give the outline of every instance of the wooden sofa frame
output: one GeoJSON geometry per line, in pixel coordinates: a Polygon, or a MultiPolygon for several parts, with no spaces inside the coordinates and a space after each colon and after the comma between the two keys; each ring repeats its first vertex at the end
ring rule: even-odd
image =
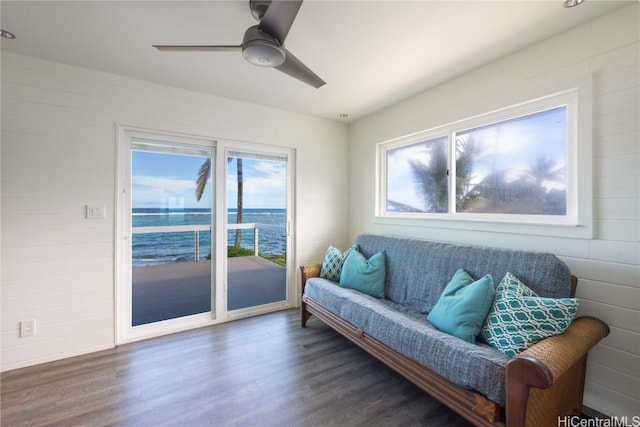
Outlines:
{"type": "MultiPolygon", "coordinates": [[[[313,315],[419,387],[477,426],[535,427],[557,425],[560,416],[581,414],[588,351],[610,332],[608,326],[598,319],[586,316],[575,319],[565,333],[542,340],[522,353],[510,359],[506,368],[506,404],[504,408],[479,393],[461,387],[383,344],[328,310],[316,301],[303,295],[307,279],[320,276],[321,264],[301,266],[301,324],[304,328],[308,319],[313,315]]],[[[572,295],[574,297],[578,279],[572,275],[572,295]]]]}

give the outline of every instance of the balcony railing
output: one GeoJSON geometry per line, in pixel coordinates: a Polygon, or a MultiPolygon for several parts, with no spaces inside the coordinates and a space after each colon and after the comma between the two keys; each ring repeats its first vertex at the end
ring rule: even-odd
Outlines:
{"type": "MultiPolygon", "coordinates": [[[[181,225],[179,226],[165,226],[135,227],[132,228],[132,234],[140,234],[184,232],[194,232],[194,261],[200,261],[200,232],[205,231],[211,232],[211,225],[181,225]]],[[[282,233],[286,233],[286,227],[278,225],[259,223],[245,223],[241,224],[227,224],[227,230],[246,229],[253,229],[253,245],[254,255],[259,256],[259,230],[278,232],[282,233]]]]}

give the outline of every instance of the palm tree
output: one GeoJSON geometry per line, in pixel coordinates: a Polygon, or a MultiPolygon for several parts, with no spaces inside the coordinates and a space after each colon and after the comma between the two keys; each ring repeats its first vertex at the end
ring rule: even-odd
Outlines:
{"type": "Polygon", "coordinates": [[[562,180],[564,177],[564,168],[561,166],[556,166],[554,160],[545,156],[540,156],[534,161],[530,162],[528,171],[527,172],[527,178],[538,187],[542,187],[543,182],[546,181],[556,182],[562,180]]]}
{"type": "Polygon", "coordinates": [[[198,176],[196,182],[197,186],[196,187],[196,200],[199,202],[201,199],[203,194],[210,175],[211,163],[211,159],[207,157],[207,159],[200,167],[198,171],[198,176]]]}
{"type": "Polygon", "coordinates": [[[475,157],[478,153],[476,141],[469,134],[460,136],[456,140],[456,178],[455,182],[456,194],[456,209],[459,211],[464,211],[471,206],[478,196],[473,190],[471,181],[473,177],[473,163],[475,157]]]}
{"type": "MultiPolygon", "coordinates": [[[[237,166],[237,204],[236,223],[241,225],[243,214],[243,167],[242,158],[238,157],[236,158],[237,166]]],[[[235,242],[235,247],[240,249],[241,245],[241,229],[236,229],[235,242]]]]}
{"type": "MultiPolygon", "coordinates": [[[[425,162],[411,160],[410,165],[414,180],[417,185],[417,191],[424,200],[426,212],[444,213],[448,211],[449,189],[449,166],[447,141],[437,141],[425,142],[427,148],[430,152],[430,158],[425,162]]],[[[456,169],[455,192],[457,210],[463,211],[478,197],[471,187],[471,181],[473,170],[473,159],[477,151],[475,141],[471,138],[459,138],[456,142],[456,169]]]]}
{"type": "MultiPolygon", "coordinates": [[[[237,164],[237,213],[236,224],[242,224],[243,202],[243,171],[242,158],[238,157],[236,158],[237,164]]],[[[198,176],[196,182],[196,198],[198,202],[200,201],[209,178],[211,169],[211,160],[209,157],[200,167],[198,171],[198,176]]],[[[241,241],[241,229],[236,229],[235,242],[235,247],[240,249],[241,241]]]]}
{"type": "Polygon", "coordinates": [[[448,208],[448,164],[447,159],[446,144],[438,141],[434,143],[425,142],[426,147],[431,153],[428,162],[423,162],[416,160],[410,160],[410,165],[413,177],[417,185],[417,190],[424,200],[426,212],[434,212],[438,213],[447,212],[448,208]]]}

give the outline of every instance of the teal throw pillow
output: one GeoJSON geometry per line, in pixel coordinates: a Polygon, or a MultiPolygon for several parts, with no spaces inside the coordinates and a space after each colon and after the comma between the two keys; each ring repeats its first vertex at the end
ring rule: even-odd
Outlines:
{"type": "Polygon", "coordinates": [[[486,275],[478,280],[474,280],[465,270],[459,268],[445,288],[436,304],[427,317],[428,321],[440,330],[471,343],[475,342],[477,336],[480,332],[488,312],[493,302],[494,292],[493,281],[491,275],[486,275]]]}
{"type": "Polygon", "coordinates": [[[545,338],[563,333],[569,327],[577,312],[579,305],[579,300],[575,298],[550,298],[540,297],[511,273],[507,273],[498,286],[495,299],[481,332],[481,337],[492,346],[510,357],[520,353],[537,342],[545,338]]]}
{"type": "Polygon", "coordinates": [[[377,298],[384,298],[385,294],[386,266],[385,268],[386,257],[384,251],[380,251],[373,255],[367,260],[364,255],[356,250],[351,250],[344,263],[340,279],[340,286],[356,290],[377,298]]]}
{"type": "Polygon", "coordinates": [[[336,282],[339,281],[343,265],[350,251],[357,250],[357,245],[352,246],[343,252],[331,245],[327,249],[321,269],[320,277],[336,282]]]}

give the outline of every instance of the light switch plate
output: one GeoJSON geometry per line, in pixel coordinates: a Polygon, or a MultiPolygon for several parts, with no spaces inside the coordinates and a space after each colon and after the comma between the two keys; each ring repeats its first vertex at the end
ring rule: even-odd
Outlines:
{"type": "Polygon", "coordinates": [[[86,218],[89,219],[104,219],[105,217],[105,206],[103,205],[86,205],[86,218]]]}

